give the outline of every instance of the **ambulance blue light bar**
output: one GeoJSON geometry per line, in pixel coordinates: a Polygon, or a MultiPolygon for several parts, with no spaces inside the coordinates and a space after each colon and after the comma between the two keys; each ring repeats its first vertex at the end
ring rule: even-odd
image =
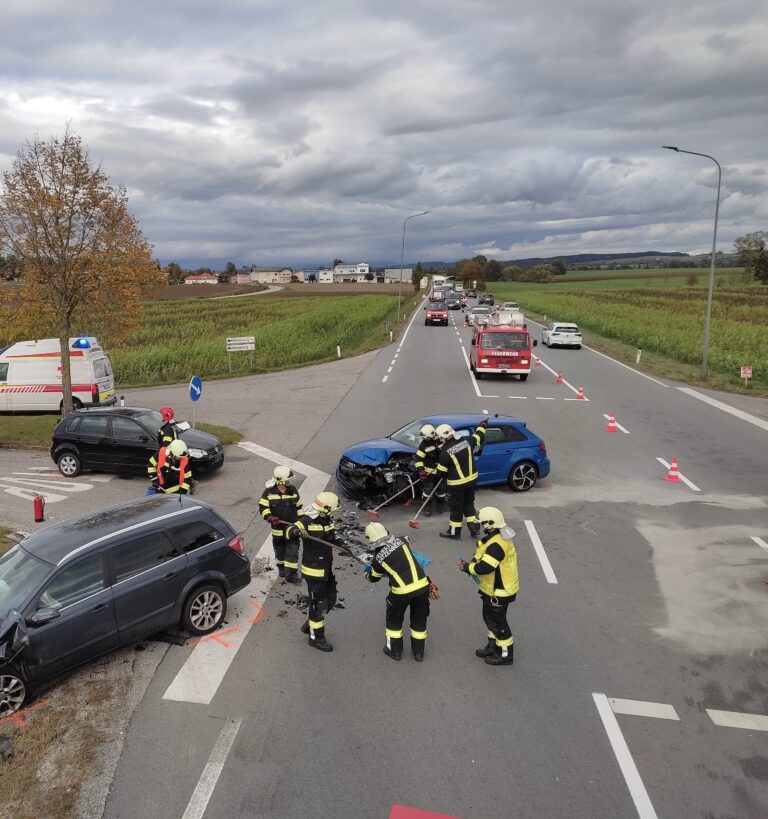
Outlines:
{"type": "Polygon", "coordinates": [[[80,349],[85,349],[90,348],[91,344],[89,339],[86,337],[81,337],[74,340],[72,347],[80,349]]]}

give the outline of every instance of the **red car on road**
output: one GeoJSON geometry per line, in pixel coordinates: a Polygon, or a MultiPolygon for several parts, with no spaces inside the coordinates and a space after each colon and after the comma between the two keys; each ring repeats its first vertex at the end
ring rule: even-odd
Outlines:
{"type": "Polygon", "coordinates": [[[445,301],[431,301],[424,307],[425,313],[425,325],[436,324],[448,325],[448,308],[445,301]]]}

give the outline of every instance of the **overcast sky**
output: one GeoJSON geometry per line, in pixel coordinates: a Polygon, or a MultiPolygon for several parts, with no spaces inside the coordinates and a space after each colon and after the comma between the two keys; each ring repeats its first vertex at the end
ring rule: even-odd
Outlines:
{"type": "Polygon", "coordinates": [[[573,253],[645,250],[706,251],[711,245],[717,170],[711,161],[659,149],[667,143],[716,156],[724,167],[719,248],[728,250],[735,236],[768,227],[768,9],[765,0],[470,0],[130,0],[2,0],[0,64],[0,167],[7,168],[26,139],[61,134],[68,121],[114,181],[127,187],[132,208],[160,260],[185,265],[330,263],[336,256],[348,261],[399,262],[404,217],[428,209],[431,214],[408,222],[406,260],[454,260],[479,253],[500,259],[573,253]]]}

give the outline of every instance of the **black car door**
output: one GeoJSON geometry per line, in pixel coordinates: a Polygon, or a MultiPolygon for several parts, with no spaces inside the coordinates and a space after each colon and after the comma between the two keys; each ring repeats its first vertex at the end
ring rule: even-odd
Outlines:
{"type": "Polygon", "coordinates": [[[110,421],[110,456],[115,471],[146,474],[148,461],[151,455],[156,452],[156,442],[143,427],[133,420],[122,416],[111,416],[110,421]]]}
{"type": "Polygon", "coordinates": [[[87,469],[108,470],[110,461],[110,450],[108,432],[108,416],[89,412],[81,417],[80,424],[75,436],[83,467],[87,469]]]}
{"type": "Polygon", "coordinates": [[[63,568],[49,581],[31,609],[25,613],[30,644],[24,655],[31,680],[39,680],[58,674],[117,647],[117,628],[111,587],[105,582],[103,558],[101,553],[87,556],[63,568]],[[38,625],[34,624],[35,614],[44,614],[43,609],[49,610],[47,615],[56,614],[49,621],[38,625]]]}
{"type": "Polygon", "coordinates": [[[157,632],[171,625],[176,619],[177,612],[176,608],[184,583],[187,561],[187,556],[174,545],[162,530],[140,534],[111,547],[108,551],[120,644],[125,644],[157,632]]]}

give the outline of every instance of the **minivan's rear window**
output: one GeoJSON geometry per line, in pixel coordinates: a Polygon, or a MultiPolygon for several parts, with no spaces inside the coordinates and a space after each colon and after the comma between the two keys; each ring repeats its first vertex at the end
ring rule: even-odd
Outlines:
{"type": "Polygon", "coordinates": [[[190,552],[203,546],[225,537],[208,523],[201,521],[193,521],[182,525],[169,528],[168,533],[172,539],[183,552],[190,552]]]}
{"type": "Polygon", "coordinates": [[[486,350],[528,350],[528,334],[511,332],[495,333],[488,332],[483,334],[480,347],[486,350]]]}
{"type": "Polygon", "coordinates": [[[103,358],[94,360],[94,373],[97,380],[104,380],[112,377],[112,373],[109,361],[107,358],[103,358]]]}

